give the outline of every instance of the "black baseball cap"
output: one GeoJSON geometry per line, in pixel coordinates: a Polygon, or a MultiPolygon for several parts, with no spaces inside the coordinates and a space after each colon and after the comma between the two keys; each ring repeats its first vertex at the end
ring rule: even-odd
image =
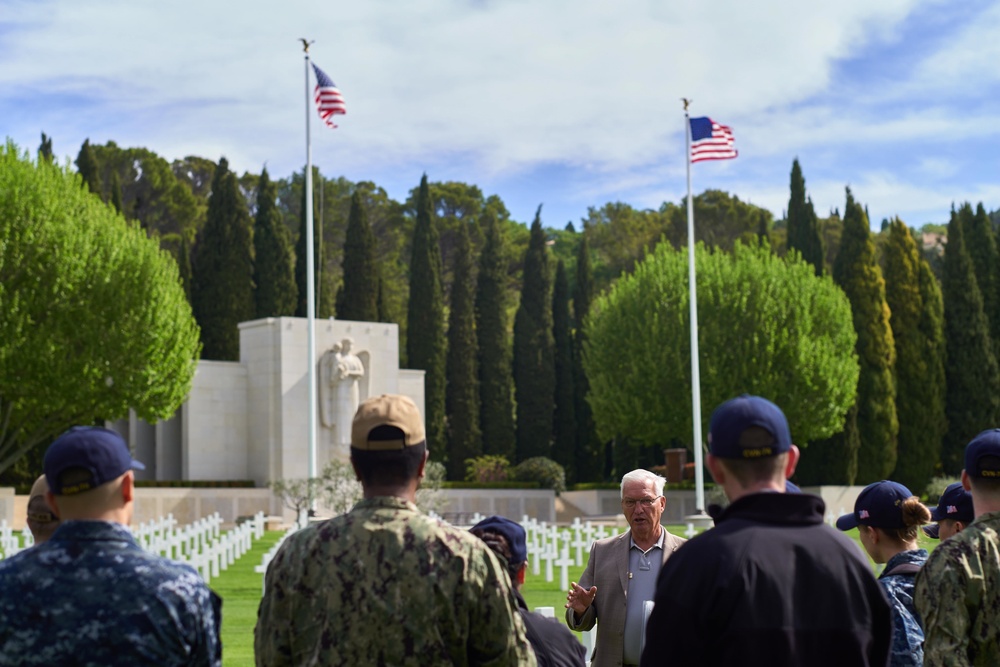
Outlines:
{"type": "Polygon", "coordinates": [[[526,537],[525,529],[519,524],[502,516],[496,515],[484,519],[475,525],[469,530],[481,530],[485,532],[493,532],[504,536],[509,544],[511,555],[510,561],[511,565],[517,565],[527,560],[526,537]]]}
{"type": "Polygon", "coordinates": [[[749,460],[775,456],[790,450],[792,443],[787,419],[779,407],[765,398],[744,394],[721,404],[714,412],[711,419],[708,437],[709,451],[718,458],[749,460]],[[762,442],[755,438],[751,439],[747,437],[746,430],[752,427],[758,427],[771,436],[762,442]]]}

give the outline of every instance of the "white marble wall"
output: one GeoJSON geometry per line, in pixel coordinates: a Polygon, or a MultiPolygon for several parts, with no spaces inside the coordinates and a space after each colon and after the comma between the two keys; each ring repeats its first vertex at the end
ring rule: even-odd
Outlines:
{"type": "Polygon", "coordinates": [[[182,407],[182,441],[181,474],[184,480],[240,480],[249,478],[247,441],[248,435],[247,368],[239,363],[201,360],[199,363],[188,399],[182,407]]]}

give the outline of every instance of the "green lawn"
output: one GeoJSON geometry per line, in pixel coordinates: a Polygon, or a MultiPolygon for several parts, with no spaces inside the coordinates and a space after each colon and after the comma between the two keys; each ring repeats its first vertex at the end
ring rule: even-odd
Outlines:
{"type": "MultiPolygon", "coordinates": [[[[220,576],[213,579],[210,585],[224,600],[222,632],[223,650],[223,665],[234,667],[243,667],[253,664],[253,631],[258,607],[262,592],[262,575],[254,572],[254,568],[259,565],[261,557],[282,535],[284,531],[268,531],[262,539],[255,542],[252,549],[220,576]]],[[[567,592],[560,587],[560,568],[554,568],[554,581],[550,583],[545,581],[543,565],[538,576],[532,575],[530,567],[522,593],[530,609],[542,606],[554,607],[557,619],[562,619],[567,592]]],[[[569,581],[578,581],[584,569],[584,566],[569,569],[569,581]]],[[[930,550],[939,543],[921,534],[920,546],[930,550]]],[[[684,535],[685,526],[667,526],[670,532],[677,535],[684,535]]],[[[858,543],[858,548],[862,550],[856,529],[846,533],[858,543]]]]}

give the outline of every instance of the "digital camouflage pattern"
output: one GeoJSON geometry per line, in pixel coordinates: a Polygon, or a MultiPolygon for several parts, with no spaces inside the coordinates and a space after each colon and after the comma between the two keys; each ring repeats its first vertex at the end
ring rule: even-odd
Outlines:
{"type": "Polygon", "coordinates": [[[278,667],[285,665],[457,665],[536,665],[505,569],[481,539],[422,514],[414,504],[398,498],[382,497],[362,500],[348,513],[289,535],[268,568],[255,634],[255,653],[257,666],[278,667]]]}
{"type": "Polygon", "coordinates": [[[924,664],[929,667],[942,666],[1000,666],[1000,512],[981,515],[962,532],[944,541],[934,550],[917,576],[915,602],[923,621],[925,633],[924,664]]]}
{"type": "Polygon", "coordinates": [[[924,635],[920,620],[914,605],[913,598],[915,583],[915,573],[895,574],[887,574],[900,565],[907,564],[922,566],[928,558],[928,552],[923,549],[902,551],[891,558],[886,564],[879,581],[885,592],[893,611],[893,634],[890,657],[890,667],[920,667],[923,663],[923,647],[924,635]]]}
{"type": "Polygon", "coordinates": [[[124,525],[101,521],[67,521],[59,527],[50,540],[0,562],[0,666],[82,666],[153,665],[157,667],[214,666],[222,664],[219,636],[221,602],[192,567],[145,552],[124,525]]]}

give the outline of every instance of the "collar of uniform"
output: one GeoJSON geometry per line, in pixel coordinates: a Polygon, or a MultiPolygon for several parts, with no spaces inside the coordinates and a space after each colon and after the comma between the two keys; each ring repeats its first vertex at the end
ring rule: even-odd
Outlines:
{"type": "Polygon", "coordinates": [[[357,503],[352,510],[388,508],[395,509],[409,509],[415,511],[419,511],[418,507],[410,501],[394,496],[378,496],[370,498],[364,498],[357,503]]]}
{"type": "Polygon", "coordinates": [[[746,495],[729,504],[715,520],[716,525],[734,519],[747,519],[755,522],[779,525],[812,525],[822,523],[826,505],[820,497],[806,493],[761,492],[746,495]]]}
{"type": "Polygon", "coordinates": [[[993,524],[990,526],[996,530],[1000,531],[1000,511],[996,512],[986,513],[975,518],[971,525],[974,524],[993,524]]]}
{"type": "Polygon", "coordinates": [[[910,564],[923,565],[928,557],[928,552],[924,549],[917,549],[903,551],[896,554],[887,561],[879,578],[883,577],[894,568],[903,564],[910,564]]]}
{"type": "MultiPolygon", "coordinates": [[[[663,551],[666,531],[661,524],[660,536],[657,541],[650,548],[650,549],[658,547],[663,551]]],[[[630,551],[633,547],[642,551],[642,550],[635,542],[630,529],[629,534],[630,545],[629,547],[630,551]]]]}
{"type": "Polygon", "coordinates": [[[128,527],[118,523],[98,520],[72,520],[61,523],[52,536],[49,542],[68,541],[120,541],[136,544],[135,538],[128,527]]]}

